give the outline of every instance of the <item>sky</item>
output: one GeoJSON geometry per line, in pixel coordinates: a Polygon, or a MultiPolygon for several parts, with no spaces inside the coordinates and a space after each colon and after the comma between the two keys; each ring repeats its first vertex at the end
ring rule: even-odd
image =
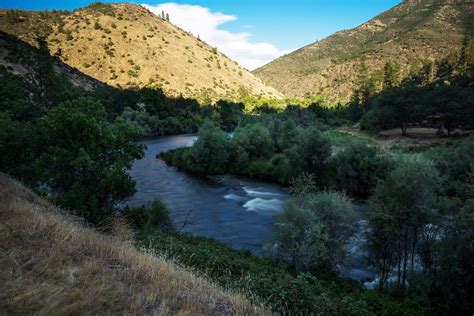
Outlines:
{"type": "MultiPolygon", "coordinates": [[[[338,31],[355,27],[372,18],[378,14],[400,3],[402,0],[187,0],[174,2],[151,0],[130,0],[132,2],[146,6],[151,11],[159,14],[163,10],[169,14],[171,22],[192,33],[238,62],[247,69],[252,70],[296,49],[320,40],[338,31]]],[[[87,5],[94,1],[88,0],[23,0],[0,0],[0,8],[37,10],[52,9],[65,9],[70,10],[87,5]]],[[[116,2],[121,0],[109,1],[102,2],[116,2]]]]}

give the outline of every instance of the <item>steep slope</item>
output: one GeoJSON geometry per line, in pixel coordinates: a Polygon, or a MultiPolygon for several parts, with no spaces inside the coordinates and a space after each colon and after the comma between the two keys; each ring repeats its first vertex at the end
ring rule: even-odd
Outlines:
{"type": "Polygon", "coordinates": [[[35,46],[38,37],[45,37],[51,52],[65,63],[94,78],[110,85],[124,88],[143,87],[160,87],[170,96],[182,95],[187,97],[202,98],[236,97],[247,93],[269,97],[282,97],[276,90],[265,85],[251,73],[242,68],[235,62],[189,33],[160,18],[141,6],[127,3],[111,4],[96,3],[87,7],[70,12],[62,11],[43,12],[37,11],[0,11],[0,30],[11,34],[35,46]]]}
{"type": "MultiPolygon", "coordinates": [[[[11,72],[25,78],[30,82],[35,76],[36,71],[34,68],[38,58],[39,50],[35,47],[28,44],[7,33],[0,31],[0,66],[4,67],[11,72]]],[[[74,85],[80,86],[88,90],[101,85],[101,82],[56,59],[53,59],[55,71],[58,73],[64,74],[74,85]]]]}
{"type": "Polygon", "coordinates": [[[78,219],[67,215],[4,174],[0,173],[0,267],[0,309],[3,314],[37,314],[44,315],[83,314],[126,314],[149,315],[178,314],[193,315],[254,314],[261,313],[241,297],[226,293],[208,282],[185,271],[171,263],[153,255],[136,250],[127,236],[126,229],[116,229],[115,236],[105,235],[84,226],[78,219]]]}
{"type": "Polygon", "coordinates": [[[345,102],[349,100],[351,92],[356,81],[362,60],[371,71],[381,69],[387,61],[395,61],[401,65],[402,73],[406,71],[411,60],[418,59],[436,58],[446,55],[453,50],[460,47],[464,38],[474,34],[474,2],[470,0],[408,0],[354,29],[338,32],[322,41],[311,44],[276,60],[254,71],[264,82],[273,86],[289,97],[302,97],[306,94],[321,94],[331,102],[345,102]]]}

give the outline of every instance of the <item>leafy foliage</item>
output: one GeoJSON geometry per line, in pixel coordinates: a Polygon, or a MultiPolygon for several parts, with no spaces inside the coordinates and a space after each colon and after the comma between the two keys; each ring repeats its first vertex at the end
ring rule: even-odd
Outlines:
{"type": "Polygon", "coordinates": [[[334,271],[338,265],[342,265],[347,253],[346,244],[354,232],[354,216],[351,203],[344,195],[334,192],[321,192],[316,194],[312,193],[298,194],[293,198],[286,202],[282,213],[274,216],[274,238],[279,253],[290,260],[293,267],[296,271],[308,270],[313,271],[334,271]]]}
{"type": "MultiPolygon", "coordinates": [[[[474,55],[473,41],[466,40],[460,51],[439,60],[435,64],[426,62],[420,66],[414,63],[408,77],[401,84],[397,79],[398,68],[392,64],[387,64],[385,68],[383,89],[380,93],[371,95],[364,103],[354,99],[351,105],[351,111],[365,113],[361,121],[361,128],[373,132],[378,132],[385,129],[400,127],[402,131],[402,135],[406,135],[407,126],[428,120],[430,116],[438,116],[444,120],[444,126],[450,136],[452,130],[457,127],[465,128],[474,124],[474,108],[473,101],[474,93],[472,87],[473,78],[466,60],[472,60],[474,55]],[[437,74],[433,79],[433,73],[437,74]]],[[[359,119],[356,113],[354,118],[359,119]]]]}
{"type": "Polygon", "coordinates": [[[141,157],[143,148],[133,142],[140,136],[138,130],[129,125],[119,123],[111,124],[107,122],[105,112],[100,103],[89,98],[80,98],[76,100],[63,103],[59,106],[48,111],[41,119],[38,124],[36,145],[38,154],[37,164],[40,180],[55,192],[56,198],[60,205],[74,210],[82,216],[94,222],[99,222],[111,215],[117,203],[134,193],[134,183],[125,171],[131,168],[132,161],[141,157]]]}
{"type": "Polygon", "coordinates": [[[131,221],[142,234],[151,233],[155,232],[158,230],[162,232],[174,232],[174,225],[171,219],[169,210],[162,201],[157,199],[153,201],[150,205],[146,206],[134,207],[127,207],[124,212],[125,217],[131,221]]]}
{"type": "Polygon", "coordinates": [[[194,172],[200,173],[217,174],[223,173],[226,169],[229,157],[229,142],[227,134],[210,122],[206,122],[199,131],[197,140],[189,152],[187,164],[188,168],[194,172]]]}
{"type": "Polygon", "coordinates": [[[309,314],[313,313],[358,315],[395,313],[400,314],[417,314],[424,313],[426,308],[422,300],[417,297],[411,297],[404,300],[398,300],[388,295],[365,289],[352,281],[332,278],[324,275],[316,275],[309,273],[296,273],[285,263],[269,257],[260,257],[252,254],[248,251],[235,250],[212,239],[181,234],[164,234],[156,231],[150,234],[144,234],[140,236],[141,244],[166,255],[170,258],[205,275],[224,288],[246,294],[258,304],[263,304],[273,311],[288,314],[309,314]]]}
{"type": "Polygon", "coordinates": [[[393,265],[397,265],[397,286],[405,287],[407,280],[408,262],[411,258],[410,270],[414,270],[414,258],[418,235],[433,216],[433,209],[436,199],[436,191],[440,181],[439,175],[432,161],[426,159],[419,155],[407,155],[399,158],[394,169],[389,174],[386,179],[379,183],[369,201],[369,218],[371,230],[369,234],[369,247],[371,251],[371,258],[381,274],[379,287],[383,288],[386,284],[389,273],[393,265]]]}
{"type": "Polygon", "coordinates": [[[330,165],[332,182],[334,187],[342,191],[344,191],[354,196],[364,197],[368,197],[376,185],[379,180],[384,178],[388,172],[391,165],[390,159],[379,151],[376,147],[365,145],[367,144],[354,143],[343,149],[331,160],[330,165]]]}

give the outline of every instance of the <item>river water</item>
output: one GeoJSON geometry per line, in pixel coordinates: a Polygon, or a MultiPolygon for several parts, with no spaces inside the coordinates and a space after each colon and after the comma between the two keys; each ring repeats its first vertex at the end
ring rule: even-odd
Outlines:
{"type": "MultiPolygon", "coordinates": [[[[161,160],[156,158],[157,154],[181,147],[191,146],[198,136],[192,135],[176,135],[141,142],[146,146],[144,158],[135,161],[130,174],[136,182],[136,193],[129,201],[129,205],[136,206],[150,204],[155,198],[160,198],[170,210],[172,218],[177,228],[194,235],[214,238],[237,249],[247,249],[257,254],[265,254],[264,246],[269,243],[272,233],[272,216],[281,211],[283,202],[291,195],[286,189],[277,184],[259,181],[231,175],[217,176],[195,176],[178,171],[174,168],[167,165],[161,160]]],[[[370,281],[375,277],[365,266],[362,259],[363,255],[360,245],[362,238],[355,238],[351,245],[351,264],[345,275],[362,282],[370,281]]],[[[361,218],[359,224],[363,226],[364,222],[361,218]]]]}

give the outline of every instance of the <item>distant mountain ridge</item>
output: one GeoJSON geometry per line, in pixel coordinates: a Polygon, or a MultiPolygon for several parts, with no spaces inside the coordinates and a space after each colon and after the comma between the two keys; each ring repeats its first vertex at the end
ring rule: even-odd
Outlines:
{"type": "Polygon", "coordinates": [[[287,96],[301,98],[309,94],[320,94],[332,103],[347,102],[356,83],[361,64],[365,63],[370,71],[381,70],[386,62],[391,61],[399,63],[403,74],[407,73],[409,63],[414,60],[435,59],[442,57],[460,48],[464,39],[474,35],[474,0],[406,0],[400,4],[353,29],[338,32],[321,41],[313,43],[285,56],[281,57],[254,71],[264,82],[275,87],[287,96]]]}
{"type": "Polygon", "coordinates": [[[44,37],[51,52],[64,63],[100,81],[113,86],[125,88],[160,87],[168,96],[181,96],[202,99],[237,98],[242,94],[278,98],[283,97],[277,90],[265,85],[251,73],[209,45],[185,31],[136,4],[124,3],[109,4],[95,3],[90,6],[72,11],[38,11],[0,10],[0,30],[10,34],[32,45],[37,45],[37,38],[44,37]]]}

